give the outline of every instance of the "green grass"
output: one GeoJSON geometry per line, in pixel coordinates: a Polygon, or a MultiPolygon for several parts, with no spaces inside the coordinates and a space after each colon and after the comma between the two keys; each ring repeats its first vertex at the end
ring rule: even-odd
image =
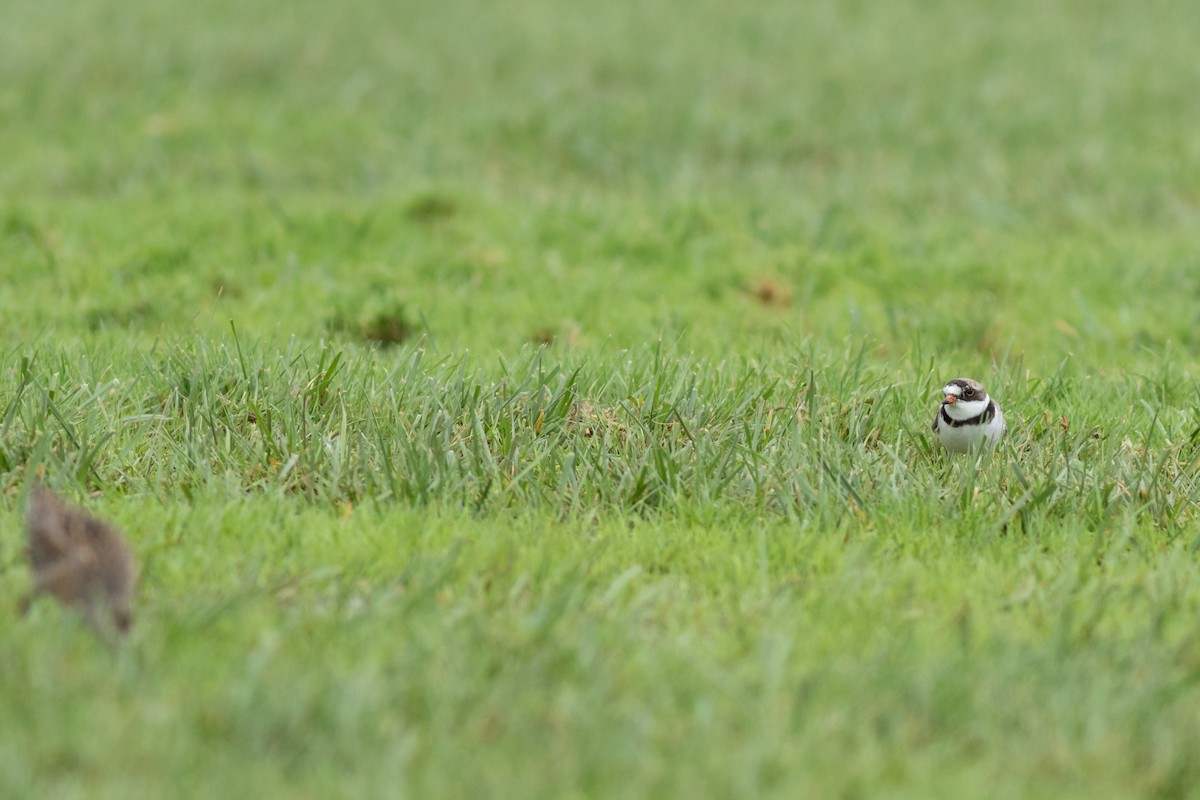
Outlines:
{"type": "Polygon", "coordinates": [[[24,493],[35,476],[125,529],[144,567],[132,639],[112,650],[48,600],[25,618],[0,613],[0,797],[194,797],[1185,797],[1200,794],[1200,558],[1200,266],[1195,251],[1200,185],[1193,4],[1054,3],[609,3],[595,9],[528,0],[491,6],[462,0],[392,9],[370,3],[67,3],[12,3],[0,38],[0,488],[0,606],[12,608],[29,585],[21,533],[24,493]],[[1003,404],[1011,430],[1002,448],[977,461],[945,459],[928,431],[942,381],[979,377],[1003,404]]]}

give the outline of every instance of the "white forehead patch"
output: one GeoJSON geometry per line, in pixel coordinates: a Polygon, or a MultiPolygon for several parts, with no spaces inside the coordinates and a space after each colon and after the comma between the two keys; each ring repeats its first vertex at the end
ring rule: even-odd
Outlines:
{"type": "Polygon", "coordinates": [[[962,388],[956,385],[950,384],[944,386],[942,392],[946,395],[953,395],[957,397],[962,397],[962,388]]]}

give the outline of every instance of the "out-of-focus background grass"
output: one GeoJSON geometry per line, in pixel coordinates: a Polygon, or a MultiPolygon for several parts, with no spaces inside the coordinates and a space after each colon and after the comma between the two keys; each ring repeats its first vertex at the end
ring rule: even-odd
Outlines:
{"type": "Polygon", "coordinates": [[[112,651],[48,601],[23,620],[0,612],[0,797],[406,797],[1189,796],[1197,791],[1200,454],[1200,256],[1200,78],[1194,42],[1200,7],[1186,2],[839,2],[377,3],[16,0],[5,5],[0,38],[0,606],[10,608],[29,585],[21,538],[23,492],[36,477],[126,529],[145,571],[133,639],[112,651]],[[978,376],[1003,403],[1011,429],[1003,449],[980,462],[944,460],[928,429],[943,379],[978,376]]]}
{"type": "Polygon", "coordinates": [[[1069,350],[1134,364],[1143,346],[1197,345],[1196,231],[1200,116],[1189,4],[900,3],[608,4],[589,8],[528,1],[493,5],[455,1],[435,4],[212,4],[18,3],[10,6],[0,44],[4,299],[0,312],[6,337],[119,330],[151,339],[182,330],[223,331],[232,317],[248,334],[314,337],[393,315],[448,349],[513,349],[530,340],[629,346],[664,337],[713,355],[793,346],[800,337],[868,336],[891,358],[907,354],[917,338],[944,363],[1017,351],[1052,366],[1069,350]]]}

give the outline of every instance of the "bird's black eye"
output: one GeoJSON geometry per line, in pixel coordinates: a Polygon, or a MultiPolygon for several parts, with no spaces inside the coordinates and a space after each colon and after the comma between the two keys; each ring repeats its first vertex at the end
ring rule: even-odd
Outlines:
{"type": "Polygon", "coordinates": [[[970,397],[974,396],[975,392],[973,388],[968,387],[964,389],[964,394],[966,397],[970,397]]]}

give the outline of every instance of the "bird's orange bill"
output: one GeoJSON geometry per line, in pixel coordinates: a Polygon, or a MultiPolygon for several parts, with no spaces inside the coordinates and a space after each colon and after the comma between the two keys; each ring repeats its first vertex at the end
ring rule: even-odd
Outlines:
{"type": "Polygon", "coordinates": [[[945,398],[945,402],[951,404],[956,403],[957,399],[956,395],[947,394],[945,398]]]}

